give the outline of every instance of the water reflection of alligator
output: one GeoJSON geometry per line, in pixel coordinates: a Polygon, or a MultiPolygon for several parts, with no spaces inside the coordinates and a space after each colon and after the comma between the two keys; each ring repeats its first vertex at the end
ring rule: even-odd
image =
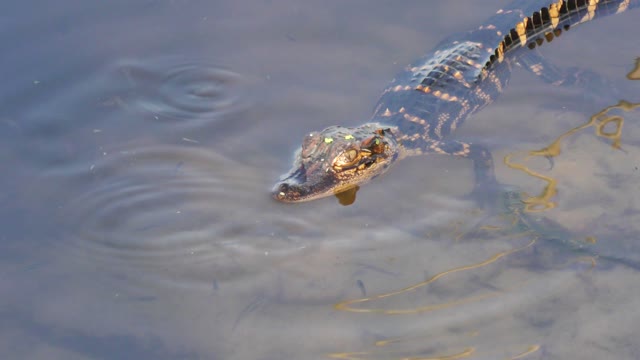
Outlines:
{"type": "Polygon", "coordinates": [[[332,126],[320,132],[311,132],[305,136],[292,168],[274,187],[273,196],[279,201],[290,202],[310,200],[338,193],[351,194],[346,203],[352,202],[359,185],[385,172],[395,161],[408,156],[424,154],[447,154],[473,159],[476,180],[475,193],[480,194],[495,184],[491,154],[481,145],[447,139],[448,135],[461,125],[465,119],[496,99],[506,86],[513,66],[517,64],[540,76],[544,81],[558,85],[585,86],[597,75],[572,68],[562,70],[546,64],[536,51],[531,51],[545,42],[549,42],[574,26],[604,16],[623,12],[639,5],[640,0],[557,0],[550,4],[550,0],[515,1],[509,8],[500,10],[475,30],[453,36],[443,41],[425,56],[401,72],[383,93],[369,122],[354,128],[332,126]]]}

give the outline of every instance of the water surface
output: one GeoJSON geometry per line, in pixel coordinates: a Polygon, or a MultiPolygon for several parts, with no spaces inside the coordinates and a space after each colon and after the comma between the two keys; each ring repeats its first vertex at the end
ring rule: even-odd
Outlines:
{"type": "MultiPolygon", "coordinates": [[[[243,359],[288,359],[517,358],[637,358],[638,304],[638,193],[638,111],[616,113],[625,118],[620,150],[588,129],[566,138],[551,170],[546,159],[529,159],[525,165],[558,181],[555,209],[530,216],[535,231],[524,233],[508,214],[484,212],[463,197],[473,186],[469,162],[445,157],[414,158],[401,162],[387,175],[362,188],[354,205],[344,208],[333,198],[297,205],[279,204],[268,197],[273,182],[289,167],[292,154],[306,132],[335,124],[356,125],[367,119],[382,88],[402,66],[414,60],[448,34],[473,28],[507,1],[405,2],[282,1],[159,1],[94,3],[62,1],[52,8],[43,2],[10,4],[3,12],[1,37],[6,48],[0,63],[4,73],[0,93],[1,160],[4,166],[0,196],[0,348],[7,358],[48,359],[166,358],[243,359]],[[549,218],[564,228],[547,226],[549,218]]],[[[633,31],[638,13],[632,12],[577,28],[541,50],[553,64],[597,70],[618,90],[615,96],[602,88],[587,92],[550,87],[523,71],[515,71],[509,90],[500,100],[467,122],[457,136],[488,145],[494,152],[499,180],[535,197],[546,183],[502,164],[504,155],[543,148],[567,130],[588,122],[590,116],[622,99],[640,103],[640,84],[625,77],[633,69],[639,43],[633,31]]]]}

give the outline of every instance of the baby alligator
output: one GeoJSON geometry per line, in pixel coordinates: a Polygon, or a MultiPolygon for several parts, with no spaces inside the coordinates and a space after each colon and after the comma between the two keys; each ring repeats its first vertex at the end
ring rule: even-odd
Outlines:
{"type": "Polygon", "coordinates": [[[555,71],[550,73],[540,65],[535,51],[530,51],[577,25],[603,16],[623,12],[639,5],[640,0],[559,0],[549,4],[549,0],[516,1],[510,8],[500,10],[484,24],[474,30],[453,36],[443,41],[433,50],[400,73],[384,91],[369,122],[355,128],[332,126],[320,132],[311,132],[305,136],[289,173],[285,174],[273,189],[273,198],[285,202],[300,202],[345,192],[385,172],[394,162],[407,156],[425,154],[447,154],[473,159],[477,191],[495,183],[491,154],[482,146],[446,138],[470,116],[497,98],[507,84],[513,65],[521,64],[550,83],[569,85],[580,81],[576,71],[555,71]]]}

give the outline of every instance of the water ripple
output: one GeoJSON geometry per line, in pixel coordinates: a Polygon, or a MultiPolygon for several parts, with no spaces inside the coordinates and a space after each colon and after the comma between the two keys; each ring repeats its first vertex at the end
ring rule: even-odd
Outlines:
{"type": "Polygon", "coordinates": [[[246,106],[242,102],[242,98],[239,94],[243,79],[239,74],[215,66],[204,61],[183,61],[179,59],[170,57],[143,61],[126,60],[117,64],[117,71],[125,75],[129,83],[133,87],[131,97],[125,100],[130,105],[142,113],[147,114],[152,114],[155,120],[163,121],[178,122],[194,126],[200,126],[219,119],[224,115],[238,110],[246,106]]]}
{"type": "Polygon", "coordinates": [[[59,246],[65,253],[74,253],[73,258],[103,267],[107,271],[136,279],[151,279],[183,285],[211,286],[214,281],[220,281],[264,267],[264,252],[291,252],[290,247],[274,238],[275,227],[288,225],[262,219],[247,212],[256,202],[256,193],[263,194],[260,179],[249,169],[210,151],[194,147],[160,146],[147,148],[120,151],[103,159],[95,165],[85,191],[77,190],[79,194],[65,205],[62,216],[70,232],[59,246]]]}

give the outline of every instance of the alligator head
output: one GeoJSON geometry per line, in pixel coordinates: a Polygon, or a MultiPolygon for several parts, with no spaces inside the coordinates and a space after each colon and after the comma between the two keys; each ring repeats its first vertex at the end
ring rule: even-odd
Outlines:
{"type": "Polygon", "coordinates": [[[280,181],[274,186],[272,195],[277,200],[284,202],[301,202],[352,191],[354,195],[358,185],[362,184],[385,172],[398,156],[398,147],[393,134],[390,129],[377,124],[370,123],[354,128],[349,128],[338,126],[332,126],[320,132],[314,132],[307,135],[303,138],[302,146],[296,153],[293,166],[289,172],[281,177],[280,181]]]}

